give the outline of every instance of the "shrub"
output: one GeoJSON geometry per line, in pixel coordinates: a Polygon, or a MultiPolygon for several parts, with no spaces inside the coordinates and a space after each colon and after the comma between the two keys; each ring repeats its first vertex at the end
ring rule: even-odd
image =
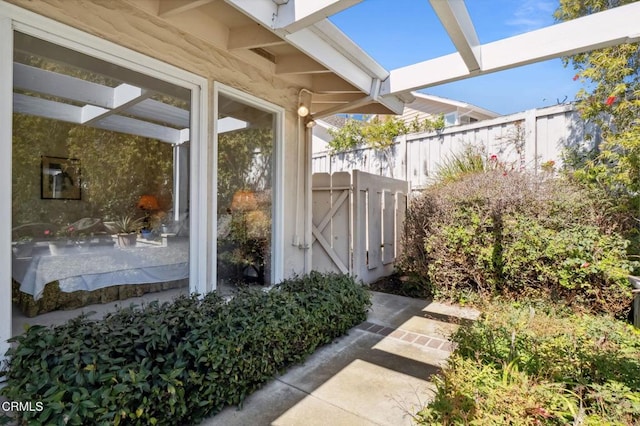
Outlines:
{"type": "Polygon", "coordinates": [[[515,308],[506,304],[492,304],[484,310],[483,317],[474,324],[462,326],[452,337],[457,348],[445,369],[436,381],[437,390],[433,402],[418,413],[416,419],[419,424],[559,424],[586,424],[590,425],[611,424],[633,424],[640,416],[640,348],[639,333],[630,326],[606,316],[578,315],[564,314],[552,308],[549,312],[537,311],[532,307],[515,308]]]}
{"type": "Polygon", "coordinates": [[[459,180],[431,187],[411,203],[407,213],[403,256],[399,268],[438,296],[457,299],[468,293],[487,295],[501,294],[516,297],[525,294],[535,294],[568,301],[574,305],[619,314],[629,305],[630,287],[625,279],[632,266],[626,255],[627,241],[620,236],[616,218],[609,214],[608,206],[596,192],[580,188],[564,180],[556,179],[542,179],[522,173],[504,173],[488,172],[462,176],[459,180]]]}
{"type": "Polygon", "coordinates": [[[228,303],[213,293],[201,298],[195,296],[178,298],[175,302],[123,309],[98,322],[82,316],[55,328],[36,326],[12,340],[18,344],[7,352],[9,361],[4,372],[8,383],[0,392],[12,401],[42,401],[44,411],[19,413],[24,424],[193,424],[220,411],[225,405],[240,404],[244,398],[290,364],[303,360],[319,346],[329,342],[366,318],[369,301],[368,291],[347,276],[314,274],[288,280],[268,291],[242,291],[228,303]]]}

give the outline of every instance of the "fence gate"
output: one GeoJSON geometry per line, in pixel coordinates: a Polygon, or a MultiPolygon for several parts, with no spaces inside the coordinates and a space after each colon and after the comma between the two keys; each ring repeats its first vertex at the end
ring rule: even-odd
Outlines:
{"type": "Polygon", "coordinates": [[[396,258],[400,253],[401,232],[406,211],[408,187],[408,182],[370,174],[354,170],[351,174],[347,172],[339,172],[331,175],[326,173],[317,173],[313,175],[313,199],[312,222],[313,246],[312,244],[313,269],[324,272],[338,272],[351,274],[367,283],[392,273],[396,258]]]}

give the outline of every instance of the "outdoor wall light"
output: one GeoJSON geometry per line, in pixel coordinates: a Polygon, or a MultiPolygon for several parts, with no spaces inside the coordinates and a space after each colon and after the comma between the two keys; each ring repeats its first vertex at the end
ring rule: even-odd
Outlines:
{"type": "Polygon", "coordinates": [[[306,123],[306,127],[309,128],[313,128],[316,124],[315,120],[311,119],[309,119],[306,123]]]}
{"type": "Polygon", "coordinates": [[[310,114],[310,110],[312,99],[312,92],[304,88],[299,91],[298,98],[298,105],[297,114],[301,117],[306,117],[310,114]]]}
{"type": "Polygon", "coordinates": [[[300,117],[305,117],[310,114],[308,113],[310,112],[308,107],[302,104],[298,106],[297,112],[300,117]]]}

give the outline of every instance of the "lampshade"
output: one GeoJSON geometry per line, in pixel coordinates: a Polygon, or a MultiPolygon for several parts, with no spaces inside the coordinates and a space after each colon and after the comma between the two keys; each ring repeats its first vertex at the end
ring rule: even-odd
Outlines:
{"type": "Polygon", "coordinates": [[[156,196],[152,195],[142,195],[139,200],[137,206],[139,209],[146,210],[158,210],[159,208],[158,200],[156,196]]]}
{"type": "Polygon", "coordinates": [[[238,210],[242,211],[255,210],[257,207],[257,201],[254,192],[247,190],[238,190],[233,196],[231,207],[232,210],[238,210]]]}

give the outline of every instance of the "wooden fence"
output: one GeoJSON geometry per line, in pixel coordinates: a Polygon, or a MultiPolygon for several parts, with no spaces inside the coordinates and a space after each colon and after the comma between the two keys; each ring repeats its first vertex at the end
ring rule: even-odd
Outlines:
{"type": "Polygon", "coordinates": [[[552,107],[537,109],[465,125],[446,128],[440,132],[423,133],[399,136],[396,140],[388,157],[367,147],[333,155],[328,150],[313,153],[312,167],[314,173],[322,172],[329,173],[358,169],[373,174],[409,181],[411,189],[420,189],[431,183],[437,174],[438,167],[452,156],[461,152],[468,146],[473,146],[482,150],[488,158],[493,155],[510,168],[538,170],[543,162],[553,161],[559,168],[566,150],[585,150],[599,142],[598,133],[587,123],[582,121],[572,105],[558,105],[552,107]],[[587,133],[595,136],[590,140],[584,140],[587,133]]]}
{"type": "Polygon", "coordinates": [[[312,248],[313,268],[319,271],[348,273],[367,283],[371,283],[380,278],[391,274],[397,257],[401,249],[401,237],[407,202],[409,188],[407,182],[353,170],[351,173],[341,172],[331,174],[325,173],[317,173],[313,175],[313,243],[312,248]]]}

